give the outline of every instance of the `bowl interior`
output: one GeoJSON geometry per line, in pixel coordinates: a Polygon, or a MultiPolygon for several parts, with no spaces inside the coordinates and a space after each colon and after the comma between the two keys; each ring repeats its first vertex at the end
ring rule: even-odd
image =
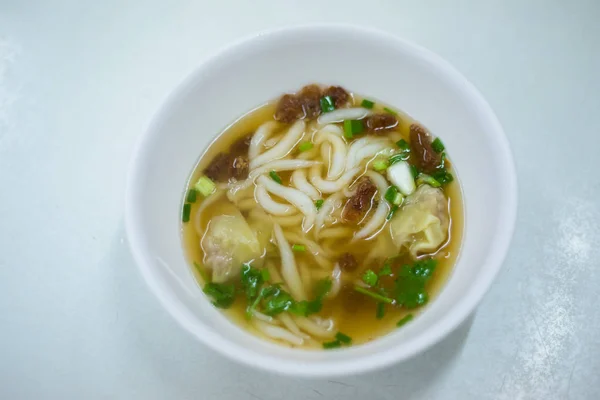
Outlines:
{"type": "Polygon", "coordinates": [[[227,49],[203,65],[178,87],[158,114],[136,148],[129,175],[126,211],[126,222],[131,248],[143,275],[153,291],[177,321],[203,342],[237,360],[281,373],[309,376],[344,374],[368,370],[407,358],[437,341],[468,316],[489,286],[501,264],[511,237],[516,207],[516,184],[513,164],[509,148],[501,128],[491,110],[473,87],[445,62],[427,51],[384,34],[348,27],[308,27],[287,30],[261,35],[227,49]],[[207,301],[193,277],[184,257],[179,231],[180,209],[185,183],[200,155],[221,130],[239,116],[267,100],[311,82],[341,85],[351,90],[389,103],[410,114],[443,139],[450,153],[462,185],[466,216],[462,251],[452,276],[439,295],[415,321],[404,328],[371,343],[338,351],[312,352],[287,349],[258,339],[233,325],[207,301]]]}

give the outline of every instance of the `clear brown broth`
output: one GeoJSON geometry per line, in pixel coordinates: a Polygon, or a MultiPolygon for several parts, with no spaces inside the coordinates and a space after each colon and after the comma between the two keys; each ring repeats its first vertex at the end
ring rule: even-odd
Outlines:
{"type": "MultiPolygon", "coordinates": [[[[407,314],[416,314],[423,309],[407,310],[387,305],[384,319],[375,318],[376,302],[369,298],[355,292],[349,287],[344,287],[336,298],[324,302],[323,310],[317,315],[334,318],[337,330],[351,336],[354,345],[369,342],[396,329],[396,323],[407,314]]],[[[449,277],[459,254],[463,232],[463,206],[460,187],[456,175],[456,171],[451,169],[456,179],[444,187],[444,191],[449,200],[450,220],[449,239],[435,254],[438,264],[427,288],[430,298],[429,302],[433,301],[449,277]]],[[[252,133],[263,123],[273,119],[276,102],[263,105],[249,112],[234,122],[220,133],[201,157],[192,174],[185,192],[199,179],[210,162],[219,152],[227,152],[230,146],[238,139],[252,133]]],[[[197,202],[192,204],[190,223],[182,224],[182,238],[184,250],[193,272],[200,285],[203,283],[202,273],[195,265],[202,267],[203,253],[199,243],[201,239],[194,228],[193,218],[203,199],[199,194],[197,202]]],[[[352,253],[357,259],[359,268],[351,274],[358,278],[367,269],[372,268],[378,270],[382,265],[364,265],[362,256],[366,255],[372,243],[368,240],[361,240],[356,242],[338,241],[334,244],[352,253]]],[[[223,311],[234,323],[260,337],[266,338],[253,327],[245,317],[246,301],[236,301],[232,307],[223,311]]],[[[383,111],[384,107],[398,112],[399,125],[397,129],[408,142],[408,128],[415,121],[405,114],[388,105],[377,102],[374,111],[383,111]]],[[[220,201],[205,210],[204,221],[221,214],[223,205],[220,201]]],[[[408,255],[403,255],[400,261],[409,264],[415,261],[408,255]]],[[[290,173],[279,173],[285,183],[289,181],[290,173]]],[[[309,255],[297,254],[296,259],[300,262],[305,256],[310,263],[309,255]]],[[[362,99],[354,94],[354,103],[359,105],[362,99]]],[[[387,283],[391,284],[394,277],[389,277],[387,283]]],[[[448,160],[451,161],[451,148],[448,160]]]]}

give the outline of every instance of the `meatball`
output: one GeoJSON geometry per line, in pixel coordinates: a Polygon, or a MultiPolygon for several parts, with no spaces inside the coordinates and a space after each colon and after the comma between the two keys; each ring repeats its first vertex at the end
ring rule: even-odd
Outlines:
{"type": "Polygon", "coordinates": [[[390,131],[394,129],[398,126],[398,121],[395,115],[385,113],[381,113],[368,116],[364,119],[364,124],[367,131],[378,134],[384,133],[390,131]]]}
{"type": "Polygon", "coordinates": [[[223,153],[218,153],[213,159],[205,170],[204,172],[207,177],[214,181],[219,182],[226,182],[230,175],[229,167],[230,167],[232,161],[229,154],[223,153]]]}
{"type": "Polygon", "coordinates": [[[233,159],[229,168],[229,175],[234,178],[238,180],[243,180],[248,177],[249,169],[249,161],[247,157],[243,156],[238,156],[233,159]]]}
{"type": "Polygon", "coordinates": [[[421,171],[430,174],[436,171],[436,169],[441,163],[441,156],[433,150],[431,143],[432,143],[431,137],[424,127],[418,124],[412,124],[409,129],[410,135],[411,159],[421,171]]]}
{"type": "Polygon", "coordinates": [[[368,177],[362,177],[357,183],[357,188],[355,194],[349,198],[344,207],[342,215],[343,215],[343,219],[349,222],[357,222],[361,220],[364,215],[370,208],[373,197],[377,190],[377,188],[368,177]]]}
{"type": "Polygon", "coordinates": [[[356,270],[358,266],[358,264],[355,258],[352,254],[348,253],[344,253],[339,259],[338,262],[341,269],[345,272],[352,272],[356,270]]]}
{"type": "Polygon", "coordinates": [[[274,117],[277,120],[286,123],[291,123],[300,118],[304,118],[305,114],[302,103],[300,101],[296,96],[289,94],[284,94],[278,102],[274,117]]]}
{"type": "Polygon", "coordinates": [[[332,86],[324,91],[324,96],[330,96],[332,99],[336,108],[340,108],[344,106],[349,102],[350,96],[348,92],[343,88],[339,86],[332,86]]]}
{"type": "Polygon", "coordinates": [[[303,88],[297,95],[298,100],[302,106],[304,113],[307,118],[315,118],[319,116],[321,112],[320,100],[322,95],[320,86],[314,85],[308,85],[303,88]]]}

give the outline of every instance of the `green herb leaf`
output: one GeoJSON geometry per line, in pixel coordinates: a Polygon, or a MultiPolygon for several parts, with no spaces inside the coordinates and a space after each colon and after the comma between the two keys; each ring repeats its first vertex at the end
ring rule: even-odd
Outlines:
{"type": "Polygon", "coordinates": [[[372,109],[373,108],[375,103],[372,101],[365,99],[363,99],[361,103],[361,106],[368,109],[372,109]]]}
{"type": "Polygon", "coordinates": [[[359,286],[354,286],[354,290],[362,294],[369,296],[378,301],[390,304],[393,303],[394,299],[375,293],[364,288],[359,286]]]}
{"type": "Polygon", "coordinates": [[[361,134],[364,130],[364,126],[363,121],[359,120],[345,120],[343,124],[344,130],[344,135],[347,139],[351,139],[356,135],[361,134]]]}
{"type": "Polygon", "coordinates": [[[335,110],[335,104],[333,100],[330,96],[325,96],[320,99],[320,104],[322,112],[325,113],[335,110]]]}
{"type": "MultiPolygon", "coordinates": [[[[277,315],[290,309],[295,303],[291,295],[280,288],[276,287],[276,289],[272,291],[272,295],[270,292],[265,294],[263,297],[265,298],[263,311],[266,315],[273,316],[277,315]]],[[[275,287],[275,286],[272,286],[268,289],[275,287]]]]}
{"type": "Polygon", "coordinates": [[[244,264],[242,268],[241,277],[242,288],[243,288],[249,301],[254,300],[259,293],[261,287],[264,281],[263,278],[262,271],[258,269],[253,267],[249,264],[244,264]]]}
{"type": "Polygon", "coordinates": [[[316,200],[315,203],[316,209],[319,210],[322,206],[324,204],[324,200],[322,199],[318,199],[320,200],[316,200]]]}
{"type": "Polygon", "coordinates": [[[420,173],[422,174],[419,174],[416,180],[417,185],[427,184],[431,186],[432,187],[436,188],[441,186],[441,183],[431,176],[426,174],[420,173]]]}
{"type": "Polygon", "coordinates": [[[233,303],[235,299],[235,288],[233,284],[222,284],[210,282],[210,283],[205,284],[203,291],[209,296],[213,298],[213,305],[219,308],[229,308],[233,303]]]}
{"type": "Polygon", "coordinates": [[[377,319],[381,319],[384,317],[385,313],[385,303],[381,302],[377,303],[376,313],[376,317],[377,319]]]}
{"type": "Polygon", "coordinates": [[[263,282],[268,282],[270,279],[270,273],[268,269],[265,268],[260,271],[261,272],[261,276],[263,280],[263,282]]]}
{"type": "Polygon", "coordinates": [[[380,277],[384,276],[388,276],[392,275],[392,271],[391,266],[387,261],[377,275],[381,276],[380,277]]]}
{"type": "Polygon", "coordinates": [[[335,338],[340,342],[346,344],[350,344],[352,341],[351,337],[348,336],[341,332],[337,332],[339,333],[336,333],[335,338]]]}
{"type": "Polygon", "coordinates": [[[189,203],[185,203],[183,207],[182,214],[182,222],[186,223],[189,222],[191,210],[191,204],[189,203]]]}
{"type": "Polygon", "coordinates": [[[273,170],[269,172],[270,177],[276,182],[279,184],[282,184],[282,181],[280,177],[277,173],[277,172],[273,170]]]}
{"type": "Polygon", "coordinates": [[[414,165],[409,165],[413,179],[416,179],[419,174],[419,172],[416,166],[414,165]]]}
{"type": "Polygon", "coordinates": [[[314,293],[316,298],[318,299],[322,299],[323,298],[328,294],[332,287],[332,283],[331,279],[326,278],[326,279],[319,280],[319,281],[315,283],[314,293]]]}
{"type": "Polygon", "coordinates": [[[445,147],[440,138],[436,138],[432,143],[431,145],[433,150],[437,153],[442,153],[440,152],[444,151],[445,147]]]}
{"type": "Polygon", "coordinates": [[[341,347],[341,343],[339,340],[335,340],[335,341],[328,342],[324,342],[323,344],[323,348],[326,349],[332,349],[341,347]]]}
{"type": "Polygon", "coordinates": [[[378,281],[378,277],[376,273],[372,270],[370,269],[366,271],[365,271],[362,277],[362,280],[368,285],[372,287],[376,285],[378,281]]]}
{"type": "Polygon", "coordinates": [[[446,184],[452,182],[454,179],[452,174],[448,172],[445,168],[443,168],[431,174],[431,177],[441,184],[446,184]]]}
{"type": "Polygon", "coordinates": [[[410,152],[401,152],[395,154],[391,156],[390,157],[388,161],[390,166],[395,164],[401,161],[405,161],[409,159],[410,157],[410,152]]]}
{"type": "Polygon", "coordinates": [[[395,288],[395,298],[398,304],[409,309],[415,308],[423,305],[427,303],[429,299],[425,286],[433,274],[435,270],[437,263],[436,259],[425,259],[414,262],[413,266],[405,265],[399,270],[395,288]]]}
{"type": "Polygon", "coordinates": [[[413,315],[412,314],[408,314],[399,321],[398,322],[396,325],[397,327],[401,327],[412,320],[413,319],[413,315]]]}
{"type": "Polygon", "coordinates": [[[314,147],[313,143],[312,143],[308,141],[304,141],[299,144],[298,148],[300,152],[305,152],[310,150],[314,147]]]}

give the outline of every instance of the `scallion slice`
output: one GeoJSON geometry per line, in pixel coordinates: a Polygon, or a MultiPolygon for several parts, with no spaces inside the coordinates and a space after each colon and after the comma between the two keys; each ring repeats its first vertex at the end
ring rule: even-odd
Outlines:
{"type": "Polygon", "coordinates": [[[322,112],[325,113],[335,110],[335,104],[333,100],[330,96],[325,96],[320,99],[320,104],[322,112]]]}
{"type": "Polygon", "coordinates": [[[388,162],[384,160],[377,160],[373,162],[373,168],[374,170],[379,172],[384,170],[388,168],[388,162]]]}
{"type": "Polygon", "coordinates": [[[344,135],[347,139],[351,139],[356,135],[362,133],[364,130],[364,125],[362,121],[360,120],[345,120],[343,125],[344,129],[344,135]]]}
{"type": "Polygon", "coordinates": [[[292,245],[292,250],[296,252],[304,252],[306,251],[306,247],[303,245],[296,244],[292,245]]]}
{"type": "Polygon", "coordinates": [[[433,150],[437,153],[442,153],[440,152],[444,151],[445,147],[440,138],[436,138],[432,143],[431,145],[433,150]]]}
{"type": "Polygon", "coordinates": [[[282,181],[280,177],[277,173],[277,172],[273,170],[269,172],[270,177],[276,182],[279,184],[282,184],[282,181]]]}
{"type": "Polygon", "coordinates": [[[431,176],[426,174],[420,173],[422,174],[419,174],[416,180],[417,185],[427,184],[435,188],[440,187],[441,183],[431,176]]]}
{"type": "Polygon", "coordinates": [[[201,176],[194,186],[194,189],[199,192],[205,197],[207,197],[213,193],[216,189],[216,186],[214,182],[209,178],[205,176],[201,176]]]}
{"type": "Polygon", "coordinates": [[[361,103],[361,106],[364,108],[371,109],[373,108],[375,103],[372,101],[365,99],[363,99],[361,103]]]}
{"type": "Polygon", "coordinates": [[[336,341],[326,342],[325,342],[322,344],[324,349],[332,349],[341,347],[341,342],[338,340],[334,340],[336,341]]]}
{"type": "Polygon", "coordinates": [[[390,220],[398,209],[400,207],[397,205],[393,205],[390,210],[386,218],[386,220],[390,220]]]}
{"type": "Polygon", "coordinates": [[[306,141],[299,144],[298,148],[300,152],[303,152],[311,150],[314,147],[313,143],[306,141]]]}
{"type": "Polygon", "coordinates": [[[346,344],[350,344],[352,341],[351,337],[342,333],[343,332],[338,332],[335,336],[336,339],[340,342],[346,344]]]}
{"type": "Polygon", "coordinates": [[[387,107],[384,107],[383,110],[391,114],[396,115],[397,115],[397,112],[387,107]]]}
{"type": "Polygon", "coordinates": [[[410,151],[410,146],[406,140],[404,139],[402,139],[395,143],[399,148],[405,151],[410,151]]]}
{"type": "Polygon", "coordinates": [[[394,200],[397,194],[399,193],[397,188],[394,186],[390,186],[386,191],[384,195],[384,197],[388,202],[393,203],[394,200]]]}
{"type": "Polygon", "coordinates": [[[197,191],[194,189],[190,189],[186,198],[186,202],[191,203],[195,203],[195,202],[197,198],[197,191]]]}
{"type": "Polygon", "coordinates": [[[189,203],[185,203],[183,207],[182,214],[182,222],[186,223],[189,222],[191,210],[191,204],[189,203]]]}

